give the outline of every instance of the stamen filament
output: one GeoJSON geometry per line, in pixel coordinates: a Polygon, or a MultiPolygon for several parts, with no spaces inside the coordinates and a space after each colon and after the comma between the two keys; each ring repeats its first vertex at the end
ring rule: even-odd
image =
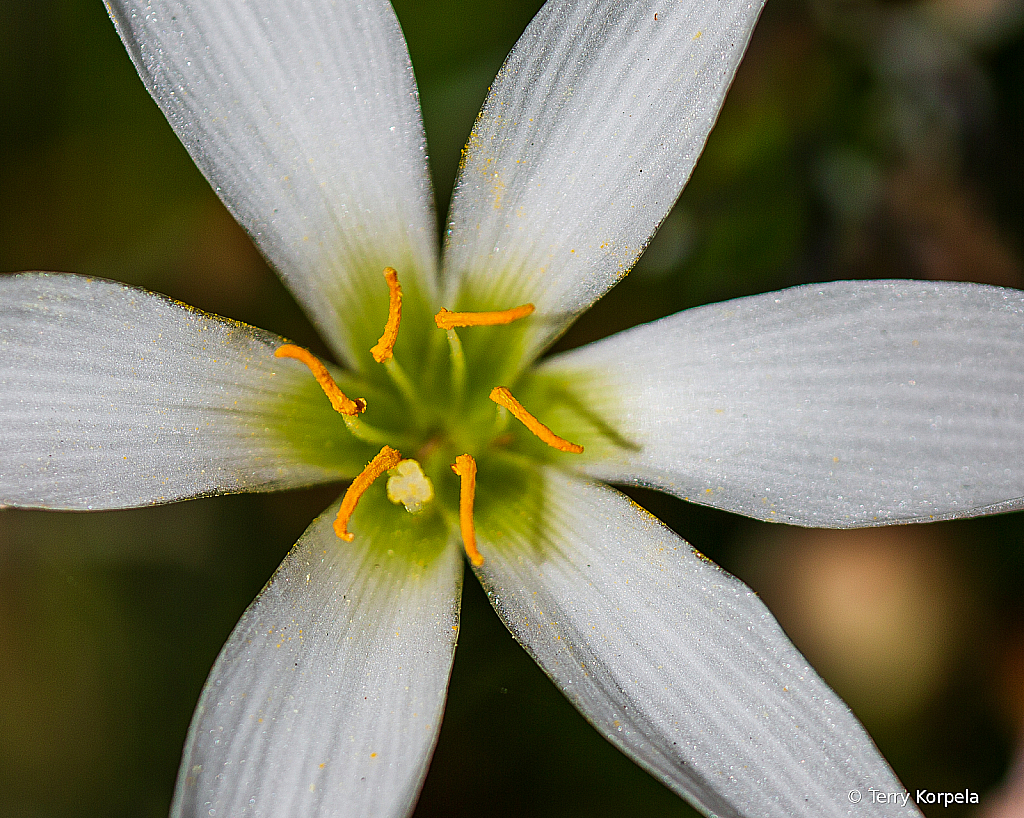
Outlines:
{"type": "Polygon", "coordinates": [[[408,376],[398,362],[396,358],[392,357],[384,362],[385,370],[410,405],[414,407],[418,405],[419,401],[419,397],[415,388],[412,384],[408,376]]]}
{"type": "Polygon", "coordinates": [[[391,359],[393,354],[393,348],[396,342],[401,321],[402,301],[402,291],[397,276],[397,271],[390,267],[386,267],[383,272],[389,289],[389,313],[383,333],[375,346],[370,350],[375,362],[382,363],[391,359]]]}
{"type": "Polygon", "coordinates": [[[374,481],[385,472],[397,466],[402,458],[400,453],[386,444],[357,477],[351,483],[344,496],[336,519],[333,525],[336,536],[350,543],[355,536],[347,530],[347,526],[359,500],[374,481]]]}
{"type": "Polygon", "coordinates": [[[317,382],[328,398],[334,410],[346,416],[354,417],[365,410],[367,402],[363,399],[350,399],[343,393],[321,361],[305,349],[291,344],[285,344],[275,350],[275,357],[295,359],[303,363],[309,368],[317,382]]]}
{"type": "Polygon", "coordinates": [[[570,453],[583,453],[583,446],[572,443],[558,436],[526,410],[522,405],[510,392],[506,387],[494,387],[490,393],[489,397],[492,401],[505,408],[531,432],[546,444],[560,451],[570,453]]]}
{"type": "Polygon", "coordinates": [[[414,440],[408,436],[392,431],[386,431],[366,423],[361,417],[349,416],[343,416],[346,427],[355,438],[371,445],[383,445],[393,443],[407,447],[415,446],[414,440]]]}
{"type": "Polygon", "coordinates": [[[466,373],[466,366],[465,357],[461,341],[453,328],[446,331],[449,347],[452,370],[453,400],[456,404],[460,403],[464,392],[466,373]]]}
{"type": "Polygon", "coordinates": [[[455,462],[451,467],[453,472],[460,477],[460,489],[459,512],[460,529],[466,554],[474,566],[483,565],[484,559],[477,549],[473,516],[477,467],[475,460],[470,454],[462,454],[457,457],[455,462]]]}
{"type": "Polygon", "coordinates": [[[453,312],[442,308],[435,316],[435,323],[438,328],[448,330],[458,327],[504,325],[530,315],[536,310],[532,303],[527,303],[510,309],[498,311],[464,312],[453,312]]]}

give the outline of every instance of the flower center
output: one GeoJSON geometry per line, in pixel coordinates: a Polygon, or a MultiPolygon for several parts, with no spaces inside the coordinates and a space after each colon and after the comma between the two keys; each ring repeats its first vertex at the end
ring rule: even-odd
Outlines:
{"type": "MultiPolygon", "coordinates": [[[[417,459],[404,459],[391,442],[401,443],[386,431],[368,425],[359,417],[367,410],[367,399],[346,397],[322,362],[306,350],[287,343],[276,350],[274,355],[299,360],[308,367],[336,412],[341,414],[350,433],[361,441],[383,446],[352,482],[344,495],[334,528],[340,538],[350,542],[354,536],[347,527],[360,499],[378,477],[388,473],[386,488],[388,500],[415,515],[429,506],[435,498],[434,484],[417,459]]],[[[534,312],[534,304],[524,304],[505,310],[474,312],[457,312],[441,309],[434,317],[434,325],[447,333],[451,371],[450,389],[454,394],[445,399],[453,406],[462,406],[462,394],[466,381],[466,358],[456,329],[503,326],[528,317],[534,312]]],[[[370,351],[374,361],[382,365],[397,391],[410,406],[419,406],[418,389],[394,357],[402,316],[402,290],[395,269],[388,267],[383,272],[389,291],[388,315],[383,333],[370,351]]],[[[509,414],[538,439],[559,452],[578,454],[583,452],[583,447],[560,437],[528,411],[512,394],[507,386],[494,385],[488,397],[497,406],[486,437],[489,445],[499,444],[509,437],[504,428],[509,414]]],[[[473,514],[476,494],[477,462],[469,451],[457,455],[450,467],[459,479],[458,521],[465,552],[474,565],[481,565],[484,559],[477,549],[473,514]]],[[[431,455],[439,447],[457,445],[459,424],[446,423],[441,429],[427,434],[415,452],[420,459],[431,455]]]]}

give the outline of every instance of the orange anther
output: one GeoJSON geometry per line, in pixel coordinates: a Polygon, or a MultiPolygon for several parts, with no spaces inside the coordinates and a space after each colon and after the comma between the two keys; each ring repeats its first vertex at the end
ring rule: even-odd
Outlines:
{"type": "Polygon", "coordinates": [[[385,445],[356,478],[351,483],[344,496],[336,519],[333,526],[338,537],[346,541],[352,541],[354,535],[347,530],[347,526],[359,500],[374,481],[385,472],[397,466],[401,459],[401,455],[397,450],[385,445]]]}
{"type": "Polygon", "coordinates": [[[290,344],[285,344],[275,350],[275,357],[295,359],[305,364],[311,371],[316,380],[330,401],[335,411],[348,416],[355,416],[364,411],[367,403],[362,399],[350,399],[339,388],[321,361],[303,348],[290,344]]]}
{"type": "Polygon", "coordinates": [[[402,291],[397,276],[397,271],[387,266],[383,271],[389,290],[389,313],[383,333],[375,346],[371,348],[371,353],[375,361],[382,363],[393,357],[393,348],[397,339],[401,319],[402,301],[402,291]]]}
{"type": "Polygon", "coordinates": [[[526,410],[518,400],[514,398],[506,387],[494,387],[489,396],[492,401],[505,408],[531,432],[548,445],[563,452],[572,453],[582,453],[584,449],[580,445],[572,443],[558,436],[526,410]]]}
{"type": "Polygon", "coordinates": [[[535,308],[531,302],[510,309],[498,311],[468,312],[452,312],[442,308],[435,316],[435,322],[437,327],[444,330],[460,327],[496,325],[503,325],[528,316],[534,312],[535,308]]]}
{"type": "Polygon", "coordinates": [[[484,559],[478,550],[476,544],[473,514],[477,468],[474,458],[468,454],[462,454],[457,457],[455,462],[451,467],[453,472],[461,478],[460,487],[459,516],[461,533],[466,553],[473,565],[478,566],[483,565],[484,559]]]}

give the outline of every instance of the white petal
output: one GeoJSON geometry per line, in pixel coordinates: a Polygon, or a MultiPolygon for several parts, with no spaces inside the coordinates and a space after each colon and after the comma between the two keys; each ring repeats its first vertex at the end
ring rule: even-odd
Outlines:
{"type": "Polygon", "coordinates": [[[160,296],[105,280],[62,275],[28,274],[0,277],[0,503],[33,507],[88,509],[131,507],[209,494],[286,488],[351,477],[365,462],[365,447],[356,447],[303,364],[274,358],[273,352],[284,340],[270,333],[201,312],[160,296]]]}
{"type": "Polygon", "coordinates": [[[540,519],[528,521],[510,509],[497,536],[478,528],[484,563],[477,571],[497,611],[514,635],[580,711],[609,740],[663,782],[710,815],[764,817],[768,816],[917,815],[917,810],[871,803],[868,787],[890,793],[904,790],[855,718],[795,649],[764,605],[750,589],[703,557],[667,528],[610,487],[583,483],[549,468],[540,519]],[[848,794],[856,789],[865,795],[861,803],[851,804],[848,794]]]}
{"type": "Polygon", "coordinates": [[[418,286],[432,292],[435,285],[436,237],[418,96],[405,42],[391,6],[384,0],[317,2],[313,0],[110,0],[107,6],[144,82],[193,158],[239,222],[245,227],[335,348],[353,362],[351,323],[362,319],[353,306],[380,300],[378,335],[387,311],[387,290],[380,273],[386,265],[397,268],[407,289],[418,286]]]}
{"type": "Polygon", "coordinates": [[[358,532],[352,543],[341,541],[331,529],[337,504],[310,527],[232,632],[208,679],[190,728],[171,816],[243,816],[403,816],[412,811],[439,730],[457,634],[462,571],[459,549],[410,542],[381,528],[358,532]]]}
{"type": "Polygon", "coordinates": [[[491,307],[534,301],[544,322],[536,344],[550,338],[627,273],[676,200],[704,146],[763,4],[762,0],[681,1],[549,0],[522,36],[497,77],[472,134],[453,204],[445,266],[450,298],[461,285],[463,302],[491,307]]]}
{"type": "Polygon", "coordinates": [[[1024,506],[1024,292],[977,285],[903,281],[811,285],[695,309],[631,330],[551,360],[547,372],[575,371],[576,396],[639,448],[613,446],[586,470],[605,479],[656,486],[689,500],[768,520],[826,527],[847,527],[967,516],[1024,506]]]}

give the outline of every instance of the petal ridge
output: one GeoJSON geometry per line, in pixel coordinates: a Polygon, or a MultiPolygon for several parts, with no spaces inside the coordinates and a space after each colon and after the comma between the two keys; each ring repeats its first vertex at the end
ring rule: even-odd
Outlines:
{"type": "Polygon", "coordinates": [[[445,260],[446,292],[483,305],[533,301],[541,317],[533,346],[540,349],[630,269],[678,197],[708,137],[763,4],[741,0],[710,4],[692,0],[680,3],[553,0],[547,3],[524,33],[497,76],[469,140],[450,215],[445,260]]]}
{"type": "Polygon", "coordinates": [[[121,508],[160,503],[204,495],[279,489],[340,480],[357,473],[364,448],[353,442],[315,393],[316,385],[299,363],[276,360],[272,352],[285,340],[263,330],[208,314],[156,294],[111,281],[59,274],[20,274],[0,278],[0,502],[27,507],[78,509],[121,508]]]}
{"type": "MultiPolygon", "coordinates": [[[[549,469],[545,470],[547,503],[539,540],[534,527],[505,524],[499,534],[482,526],[478,530],[487,560],[475,570],[503,622],[575,706],[613,744],[704,813],[725,816],[850,816],[850,790],[904,791],[856,718],[800,655],[754,592],[702,556],[657,520],[615,490],[549,469]]],[[[865,797],[855,814],[918,816],[915,808],[871,803],[865,797]]]]}
{"type": "Polygon", "coordinates": [[[384,532],[363,530],[352,544],[336,538],[332,526],[339,502],[314,521],[236,626],[212,669],[189,730],[171,813],[173,817],[245,814],[398,818],[411,813],[438,735],[457,636],[462,575],[460,552],[455,546],[434,550],[383,538],[384,532]]]}
{"type": "Polygon", "coordinates": [[[407,283],[431,297],[436,287],[437,239],[418,96],[408,52],[397,19],[387,0],[326,4],[303,0],[272,0],[187,3],[182,0],[109,0],[107,8],[148,90],[205,176],[306,310],[337,353],[353,364],[352,311],[372,302],[381,268],[398,267],[407,283]]]}
{"type": "Polygon", "coordinates": [[[697,308],[635,328],[551,359],[541,367],[571,381],[574,369],[591,375],[575,379],[579,400],[595,408],[641,449],[616,449],[604,461],[586,464],[587,472],[606,480],[652,486],[689,500],[765,520],[821,527],[853,527],[954,518],[1024,508],[1024,292],[974,284],[903,281],[855,281],[814,284],[697,308]]]}

